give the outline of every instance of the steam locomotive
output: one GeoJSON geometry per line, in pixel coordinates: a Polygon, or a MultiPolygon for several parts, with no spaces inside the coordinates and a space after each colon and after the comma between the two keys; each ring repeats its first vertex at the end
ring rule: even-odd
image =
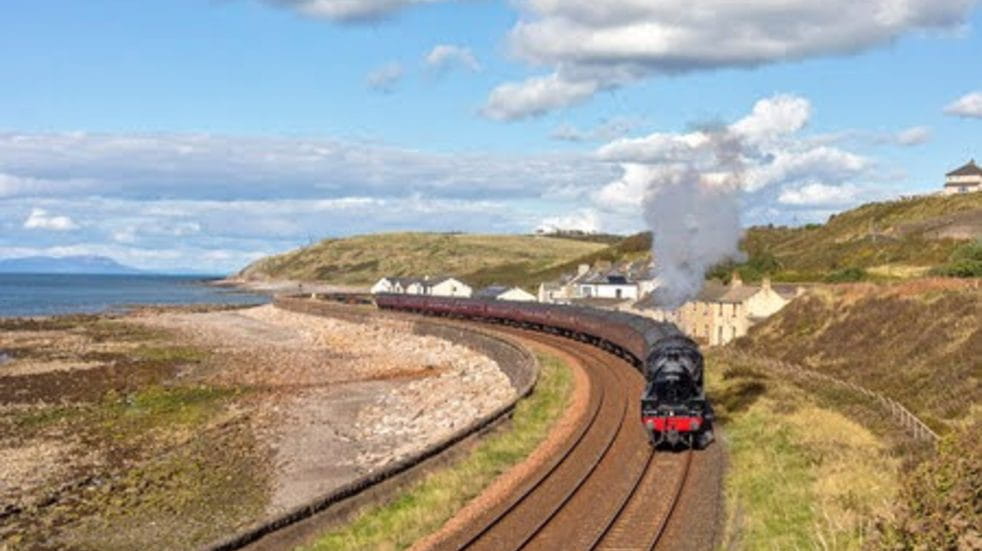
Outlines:
{"type": "Polygon", "coordinates": [[[674,324],[659,322],[632,314],[574,306],[397,294],[382,294],[375,297],[376,306],[384,309],[510,325],[556,334],[589,343],[624,358],[644,375],[646,384],[640,400],[641,420],[653,446],[705,448],[713,439],[712,427],[714,416],[703,389],[703,359],[696,343],[684,335],[674,324]]]}

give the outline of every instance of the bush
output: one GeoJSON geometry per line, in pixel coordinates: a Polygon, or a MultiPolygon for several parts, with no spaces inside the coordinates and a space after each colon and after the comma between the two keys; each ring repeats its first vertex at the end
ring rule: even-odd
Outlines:
{"type": "Polygon", "coordinates": [[[878,522],[878,532],[873,542],[873,547],[885,549],[979,549],[982,545],[981,520],[979,506],[979,490],[982,486],[982,444],[978,437],[982,429],[982,421],[976,420],[972,425],[946,438],[941,444],[937,456],[919,466],[906,481],[894,517],[878,522]]]}
{"type": "Polygon", "coordinates": [[[868,276],[867,272],[864,269],[856,267],[850,267],[832,273],[825,277],[825,281],[828,283],[834,283],[857,282],[866,280],[868,276]]]}
{"type": "Polygon", "coordinates": [[[965,278],[976,277],[982,277],[982,240],[976,240],[975,242],[963,244],[955,249],[952,253],[947,264],[941,266],[933,271],[936,275],[965,278]]]}

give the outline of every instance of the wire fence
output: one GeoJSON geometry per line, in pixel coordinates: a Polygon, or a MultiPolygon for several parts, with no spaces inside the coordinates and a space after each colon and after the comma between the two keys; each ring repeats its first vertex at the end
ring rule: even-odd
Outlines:
{"type": "Polygon", "coordinates": [[[820,372],[787,362],[763,357],[731,349],[730,354],[746,361],[752,361],[757,365],[761,365],[766,369],[803,380],[810,380],[845,389],[865,396],[873,403],[889,414],[892,419],[916,440],[920,440],[934,444],[940,439],[939,435],[905,407],[895,400],[856,384],[820,372]]]}

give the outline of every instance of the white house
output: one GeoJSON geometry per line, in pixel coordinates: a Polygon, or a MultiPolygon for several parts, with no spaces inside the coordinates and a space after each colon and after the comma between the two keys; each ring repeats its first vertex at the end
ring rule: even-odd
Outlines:
{"type": "Polygon", "coordinates": [[[387,293],[457,297],[467,298],[471,296],[472,288],[466,284],[452,277],[445,277],[432,279],[428,278],[400,277],[383,277],[371,287],[372,294],[387,293]]]}
{"type": "Polygon", "coordinates": [[[430,279],[424,280],[427,290],[426,294],[437,296],[465,298],[471,297],[473,290],[470,286],[457,279],[450,277],[445,277],[430,280],[430,279]]]}
{"type": "Polygon", "coordinates": [[[518,287],[512,287],[493,285],[479,291],[474,294],[474,298],[479,298],[491,300],[503,300],[527,302],[535,302],[538,297],[518,287]]]}
{"type": "Polygon", "coordinates": [[[982,168],[976,165],[973,158],[967,164],[952,171],[946,174],[946,180],[943,192],[946,195],[982,191],[982,168]]]}
{"type": "Polygon", "coordinates": [[[579,284],[580,298],[592,298],[634,300],[639,299],[639,288],[637,283],[628,281],[625,276],[617,274],[609,274],[605,276],[584,281],[579,284]]]}
{"type": "Polygon", "coordinates": [[[384,277],[377,282],[372,286],[370,290],[371,294],[393,293],[395,283],[392,278],[384,277]]]}

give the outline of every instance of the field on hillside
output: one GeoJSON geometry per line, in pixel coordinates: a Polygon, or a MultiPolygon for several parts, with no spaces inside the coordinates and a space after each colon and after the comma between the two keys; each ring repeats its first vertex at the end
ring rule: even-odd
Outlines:
{"type": "Polygon", "coordinates": [[[982,237],[982,192],[950,196],[932,196],[869,204],[835,215],[825,224],[811,224],[797,228],[781,227],[756,227],[748,230],[742,247],[751,257],[750,263],[755,269],[773,272],[777,279],[788,281],[819,281],[839,271],[851,268],[862,268],[883,276],[906,277],[923,275],[931,268],[945,263],[960,244],[982,237]]]}
{"type": "Polygon", "coordinates": [[[977,280],[923,279],[894,285],[850,284],[814,288],[735,343],[742,350],[816,369],[880,392],[901,402],[936,430],[943,432],[973,414],[982,414],[982,331],[982,288],[977,280]]]}
{"type": "Polygon", "coordinates": [[[240,275],[249,279],[292,279],[352,285],[369,285],[384,276],[465,275],[488,272],[488,279],[464,278],[473,285],[490,284],[498,271],[504,275],[518,271],[529,273],[544,270],[605,248],[605,244],[565,238],[513,235],[484,235],[417,233],[367,235],[341,239],[328,239],[309,247],[262,259],[246,268],[240,275]]]}

